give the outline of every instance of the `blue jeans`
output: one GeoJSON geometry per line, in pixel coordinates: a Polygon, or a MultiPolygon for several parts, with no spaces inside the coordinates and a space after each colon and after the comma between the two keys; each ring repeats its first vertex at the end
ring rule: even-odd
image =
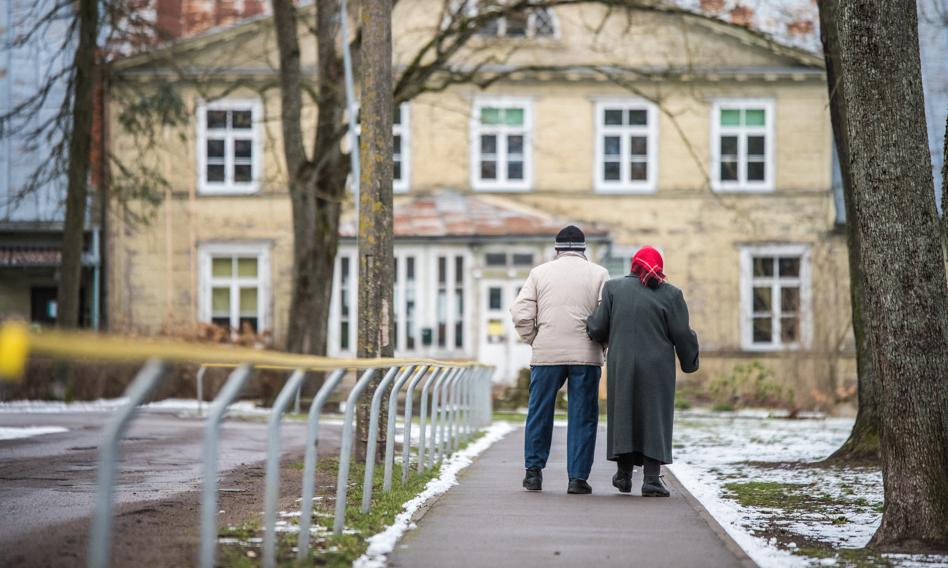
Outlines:
{"type": "Polygon", "coordinates": [[[570,479],[587,479],[593,463],[599,415],[599,401],[598,396],[601,367],[588,365],[556,365],[552,366],[532,366],[529,393],[529,402],[525,433],[525,467],[544,469],[549,456],[551,445],[556,395],[568,378],[568,392],[567,470],[570,479]]]}

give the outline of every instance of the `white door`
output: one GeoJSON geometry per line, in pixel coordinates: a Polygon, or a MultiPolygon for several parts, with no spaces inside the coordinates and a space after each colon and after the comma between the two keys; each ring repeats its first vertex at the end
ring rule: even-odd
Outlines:
{"type": "Polygon", "coordinates": [[[495,365],[497,369],[493,378],[496,383],[514,384],[520,370],[530,365],[531,347],[520,340],[513,325],[509,310],[519,291],[522,283],[518,281],[500,280],[485,280],[480,283],[481,303],[480,347],[479,359],[483,362],[495,365]]]}

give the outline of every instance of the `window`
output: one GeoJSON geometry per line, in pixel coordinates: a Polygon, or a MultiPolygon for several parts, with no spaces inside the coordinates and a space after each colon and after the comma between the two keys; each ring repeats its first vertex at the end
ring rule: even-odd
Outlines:
{"type": "Polygon", "coordinates": [[[353,293],[354,281],[353,275],[352,259],[348,256],[341,256],[339,260],[339,285],[338,289],[339,299],[339,346],[341,351],[348,351],[352,349],[352,334],[354,330],[353,321],[353,311],[350,299],[353,293]]]}
{"type": "Polygon", "coordinates": [[[745,350],[778,350],[797,349],[808,346],[810,303],[809,251],[806,246],[787,245],[783,246],[752,247],[743,250],[741,258],[741,287],[742,343],[745,350]]]}
{"type": "Polygon", "coordinates": [[[657,173],[657,139],[658,135],[657,114],[654,104],[638,101],[621,101],[601,101],[596,104],[596,163],[595,186],[597,191],[618,191],[625,192],[636,191],[655,192],[657,173]]]}
{"type": "MultiPolygon", "coordinates": [[[[393,109],[393,191],[397,193],[407,192],[409,188],[410,174],[410,118],[409,103],[402,103],[393,109]]],[[[357,133],[361,134],[361,123],[357,128],[357,133]]],[[[359,119],[361,122],[361,110],[359,110],[359,119]]]]}
{"type": "Polygon", "coordinates": [[[712,165],[711,178],[714,190],[757,191],[770,191],[774,189],[774,111],[773,102],[768,100],[726,100],[715,102],[712,108],[712,165]]]}
{"type": "MultiPolygon", "coordinates": [[[[557,28],[554,14],[550,8],[537,8],[529,11],[520,11],[491,20],[478,31],[478,35],[489,37],[525,38],[542,38],[555,37],[557,28]]],[[[467,5],[475,7],[470,11],[473,16],[476,10],[476,3],[471,2],[467,5]]]]}
{"type": "Polygon", "coordinates": [[[509,266],[520,268],[529,268],[534,266],[534,254],[530,252],[514,252],[509,255],[504,252],[487,252],[484,256],[485,267],[494,268],[505,268],[509,266]]]}
{"type": "Polygon", "coordinates": [[[209,322],[239,333],[259,333],[269,328],[269,301],[270,278],[268,245],[263,243],[206,243],[199,246],[200,280],[199,310],[202,321],[209,322]]]}
{"type": "Polygon", "coordinates": [[[395,260],[394,287],[393,301],[394,305],[394,343],[396,351],[413,351],[417,349],[417,297],[418,293],[417,288],[416,257],[412,254],[406,254],[402,252],[396,252],[395,260]]]}
{"type": "Polygon", "coordinates": [[[223,100],[200,104],[198,111],[198,191],[203,194],[219,194],[252,193],[259,191],[261,142],[260,124],[262,112],[260,102],[255,100],[223,100]]]}
{"type": "MultiPolygon", "coordinates": [[[[611,278],[629,275],[631,271],[631,261],[635,254],[641,247],[639,246],[627,246],[613,245],[601,257],[599,264],[607,269],[611,278]]],[[[662,255],[663,253],[662,247],[656,247],[662,255]]]]}
{"type": "Polygon", "coordinates": [[[471,162],[472,187],[476,190],[521,191],[530,189],[532,172],[530,131],[531,127],[531,107],[529,101],[521,99],[478,100],[474,105],[472,121],[471,162]]]}

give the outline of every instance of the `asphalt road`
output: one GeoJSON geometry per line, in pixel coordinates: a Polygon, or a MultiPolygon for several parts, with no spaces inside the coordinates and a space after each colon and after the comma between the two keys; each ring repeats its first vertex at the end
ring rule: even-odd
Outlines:
{"type": "MultiPolygon", "coordinates": [[[[69,431],[16,440],[0,440],[0,565],[22,564],[31,565],[70,565],[69,557],[80,565],[95,497],[97,447],[109,413],[77,413],[35,414],[26,413],[0,414],[0,427],[61,426],[69,431]],[[37,538],[45,545],[36,547],[37,538]]],[[[120,474],[115,489],[116,518],[128,514],[153,515],[153,523],[186,539],[185,547],[195,545],[189,533],[197,534],[199,493],[202,471],[200,456],[204,422],[200,419],[146,410],[135,420],[121,446],[120,474]]],[[[229,522],[240,522],[240,516],[259,514],[263,494],[256,494],[262,483],[262,465],[266,450],[266,425],[264,420],[226,419],[222,426],[220,459],[222,508],[232,493],[245,493],[243,501],[233,503],[229,522]]],[[[280,441],[285,462],[302,454],[305,437],[305,423],[284,422],[280,441]]],[[[149,547],[161,547],[166,544],[143,531],[138,539],[131,529],[118,543],[138,555],[149,547]]],[[[338,446],[338,426],[326,425],[321,430],[320,451],[334,453],[338,446]]],[[[299,496],[300,487],[284,483],[282,494],[299,496]]],[[[178,561],[170,557],[165,563],[158,554],[158,564],[171,565],[178,561]]],[[[116,534],[123,529],[119,521],[116,534]]],[[[141,525],[143,518],[133,521],[141,525]]]]}
{"type": "Polygon", "coordinates": [[[671,498],[644,498],[640,496],[641,472],[635,472],[632,494],[620,494],[610,485],[615,465],[605,460],[604,428],[600,430],[595,465],[589,481],[593,489],[593,495],[566,495],[567,479],[565,464],[566,428],[555,428],[552,456],[544,473],[544,491],[535,493],[522,490],[523,429],[518,429],[491,447],[460,475],[459,484],[439,499],[417,524],[417,529],[408,532],[389,559],[389,567],[463,567],[522,568],[534,566],[659,567],[723,567],[754,565],[667,471],[665,479],[672,491],[671,498]]]}

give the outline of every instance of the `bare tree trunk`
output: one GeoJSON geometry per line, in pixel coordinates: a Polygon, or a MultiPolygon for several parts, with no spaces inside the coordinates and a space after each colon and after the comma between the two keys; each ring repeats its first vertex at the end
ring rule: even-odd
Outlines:
{"type": "Polygon", "coordinates": [[[840,92],[845,104],[847,145],[851,161],[854,218],[860,246],[860,261],[866,277],[865,306],[875,365],[882,389],[881,447],[885,505],[881,525],[868,546],[879,550],[948,550],[948,392],[944,389],[948,362],[948,297],[938,217],[935,207],[920,71],[916,6],[913,0],[863,0],[843,3],[834,17],[839,45],[840,92]]]}
{"type": "Polygon", "coordinates": [[[81,0],[78,4],[78,18],[79,40],[74,59],[72,125],[69,146],[66,205],[63,234],[62,257],[57,298],[57,326],[73,329],[79,325],[80,288],[82,276],[81,262],[86,212],[91,142],[91,130],[94,110],[95,64],[97,45],[98,0],[81,0]]]}
{"type": "MultiPolygon", "coordinates": [[[[393,326],[392,313],[394,257],[393,253],[392,150],[392,111],[393,107],[391,53],[391,0],[365,0],[361,5],[362,50],[360,71],[361,81],[361,191],[359,213],[358,353],[359,357],[384,357],[393,355],[393,326]]],[[[367,440],[369,405],[374,388],[367,390],[359,404],[359,436],[367,440]]],[[[384,441],[385,431],[380,427],[380,441],[384,441]]],[[[379,452],[385,443],[378,443],[379,452]]],[[[379,424],[386,423],[383,415],[379,424]]]]}
{"type": "Polygon", "coordinates": [[[942,193],[941,200],[942,220],[941,224],[942,228],[943,247],[946,263],[948,263],[948,117],[946,117],[946,125],[945,130],[946,132],[944,146],[944,153],[942,169],[942,193]]]}
{"type": "Polygon", "coordinates": [[[846,115],[843,98],[839,92],[839,47],[834,24],[838,0],[821,0],[819,4],[821,37],[826,68],[830,113],[843,187],[850,280],[850,294],[852,321],[856,351],[858,390],[858,408],[855,422],[848,440],[825,461],[862,461],[879,459],[879,414],[878,410],[880,393],[879,383],[872,367],[872,349],[864,309],[865,275],[861,267],[859,235],[856,230],[856,224],[849,150],[846,138],[846,115]]]}
{"type": "Polygon", "coordinates": [[[314,153],[319,161],[319,166],[306,155],[302,122],[303,86],[296,6],[289,0],[273,0],[275,26],[280,57],[281,105],[281,122],[292,212],[294,241],[293,256],[293,287],[287,332],[287,350],[294,352],[322,355],[326,353],[327,330],[333,270],[338,242],[340,204],[344,197],[345,178],[348,173],[348,165],[339,147],[336,131],[341,120],[342,98],[339,90],[341,71],[336,45],[338,7],[335,1],[320,0],[316,13],[318,74],[319,78],[318,99],[319,113],[314,153]]]}

